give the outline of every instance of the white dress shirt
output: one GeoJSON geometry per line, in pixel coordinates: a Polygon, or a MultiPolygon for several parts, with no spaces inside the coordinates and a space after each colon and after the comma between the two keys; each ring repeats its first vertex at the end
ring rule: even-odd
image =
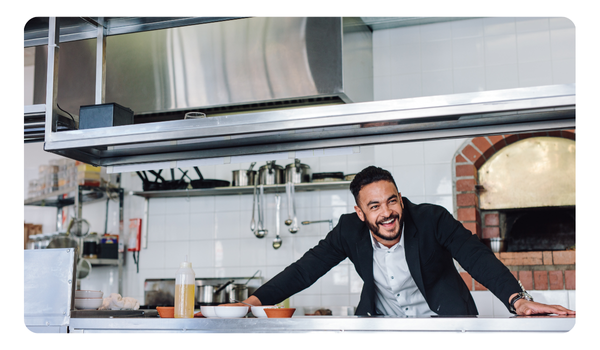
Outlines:
{"type": "Polygon", "coordinates": [[[390,248],[388,248],[375,240],[371,233],[371,238],[373,249],[373,272],[375,284],[376,296],[375,305],[377,312],[384,315],[397,316],[424,316],[437,315],[428,306],[410,273],[406,259],[404,241],[404,226],[403,224],[401,237],[399,242],[390,248]]]}

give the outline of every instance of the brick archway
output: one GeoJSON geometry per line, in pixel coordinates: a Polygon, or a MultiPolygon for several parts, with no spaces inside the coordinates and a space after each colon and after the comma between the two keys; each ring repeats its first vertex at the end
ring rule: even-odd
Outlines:
{"type": "Polygon", "coordinates": [[[468,230],[482,238],[499,237],[499,218],[497,213],[487,213],[483,219],[479,208],[478,185],[478,170],[490,157],[504,147],[517,141],[532,137],[546,136],[559,137],[575,140],[575,130],[563,130],[559,131],[487,136],[477,137],[466,141],[456,152],[453,159],[453,187],[454,215],[468,230]]]}

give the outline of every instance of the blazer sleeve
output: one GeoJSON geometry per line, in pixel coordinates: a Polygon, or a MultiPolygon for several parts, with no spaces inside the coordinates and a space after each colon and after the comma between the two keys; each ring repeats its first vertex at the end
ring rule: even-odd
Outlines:
{"type": "Polygon", "coordinates": [[[437,240],[445,247],[449,250],[453,258],[477,281],[487,288],[509,309],[509,295],[522,291],[517,280],[510,271],[495,255],[489,248],[479,241],[479,238],[466,229],[459,221],[455,220],[447,210],[443,210],[437,223],[437,240]]]}
{"type": "Polygon", "coordinates": [[[287,267],[281,272],[268,281],[255,291],[253,295],[259,299],[263,305],[271,305],[276,304],[309,287],[332,268],[338,264],[348,256],[344,248],[342,233],[344,230],[344,220],[342,216],[334,229],[314,247],[309,250],[298,260],[287,267]]]}

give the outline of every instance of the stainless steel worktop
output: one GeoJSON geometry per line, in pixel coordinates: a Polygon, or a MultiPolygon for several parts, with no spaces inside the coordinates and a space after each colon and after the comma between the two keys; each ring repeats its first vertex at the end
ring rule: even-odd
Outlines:
{"type": "Polygon", "coordinates": [[[572,329],[575,323],[575,317],[545,316],[519,317],[435,317],[425,318],[371,317],[349,316],[340,317],[330,316],[300,316],[286,319],[242,318],[219,319],[215,318],[171,319],[151,318],[71,318],[69,327],[69,331],[73,333],[90,332],[154,332],[191,332],[214,333],[280,333],[303,332],[342,332],[365,331],[377,332],[402,331],[414,332],[419,331],[442,332],[567,332],[572,329]]]}

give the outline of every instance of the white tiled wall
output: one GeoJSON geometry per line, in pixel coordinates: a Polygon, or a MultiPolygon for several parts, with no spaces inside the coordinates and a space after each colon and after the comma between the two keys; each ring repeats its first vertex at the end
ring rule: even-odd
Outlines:
{"type": "MultiPolygon", "coordinates": [[[[375,100],[381,100],[575,82],[575,28],[569,20],[561,18],[484,18],[374,31],[373,38],[375,100]]],[[[266,221],[270,234],[262,240],[253,236],[250,230],[252,195],[208,197],[151,199],[149,209],[148,247],[140,252],[139,274],[130,253],[127,253],[124,277],[124,295],[138,298],[143,304],[143,281],[147,278],[173,278],[179,263],[188,254],[197,276],[210,277],[252,275],[259,268],[268,280],[318,242],[328,231],[327,223],[304,226],[293,236],[282,223],[282,247],[275,251],[271,245],[275,235],[274,214],[274,194],[266,196],[269,204],[266,221]]],[[[361,147],[357,154],[300,158],[311,167],[313,172],[341,171],[347,174],[355,173],[372,164],[388,169],[392,172],[403,195],[418,203],[425,202],[438,203],[453,213],[451,161],[454,153],[464,140],[454,139],[361,147]]],[[[362,283],[350,262],[344,261],[306,290],[292,297],[291,304],[297,306],[336,306],[357,305],[362,283]]],[[[353,211],[353,199],[349,191],[326,191],[296,194],[299,220],[333,219],[335,225],[340,214],[353,211]]],[[[117,291],[114,267],[101,267],[93,270],[91,276],[82,282],[82,289],[98,288],[108,293],[117,291]]],[[[249,162],[200,167],[204,177],[231,180],[231,171],[249,167],[249,162]]],[[[127,195],[125,199],[125,219],[143,217],[144,198],[127,195]]],[[[474,292],[479,307],[486,313],[494,311],[493,296],[474,292]]],[[[124,173],[122,182],[126,190],[141,190],[141,182],[135,174],[124,173]]],[[[84,216],[100,216],[93,222],[103,223],[104,211],[84,210],[84,216]]],[[[282,187],[282,221],[287,217],[287,201],[282,187]]],[[[291,163],[292,159],[276,161],[281,165],[291,163]]],[[[28,147],[24,158],[28,167],[28,147]]],[[[101,231],[103,226],[91,229],[101,231]]]]}

